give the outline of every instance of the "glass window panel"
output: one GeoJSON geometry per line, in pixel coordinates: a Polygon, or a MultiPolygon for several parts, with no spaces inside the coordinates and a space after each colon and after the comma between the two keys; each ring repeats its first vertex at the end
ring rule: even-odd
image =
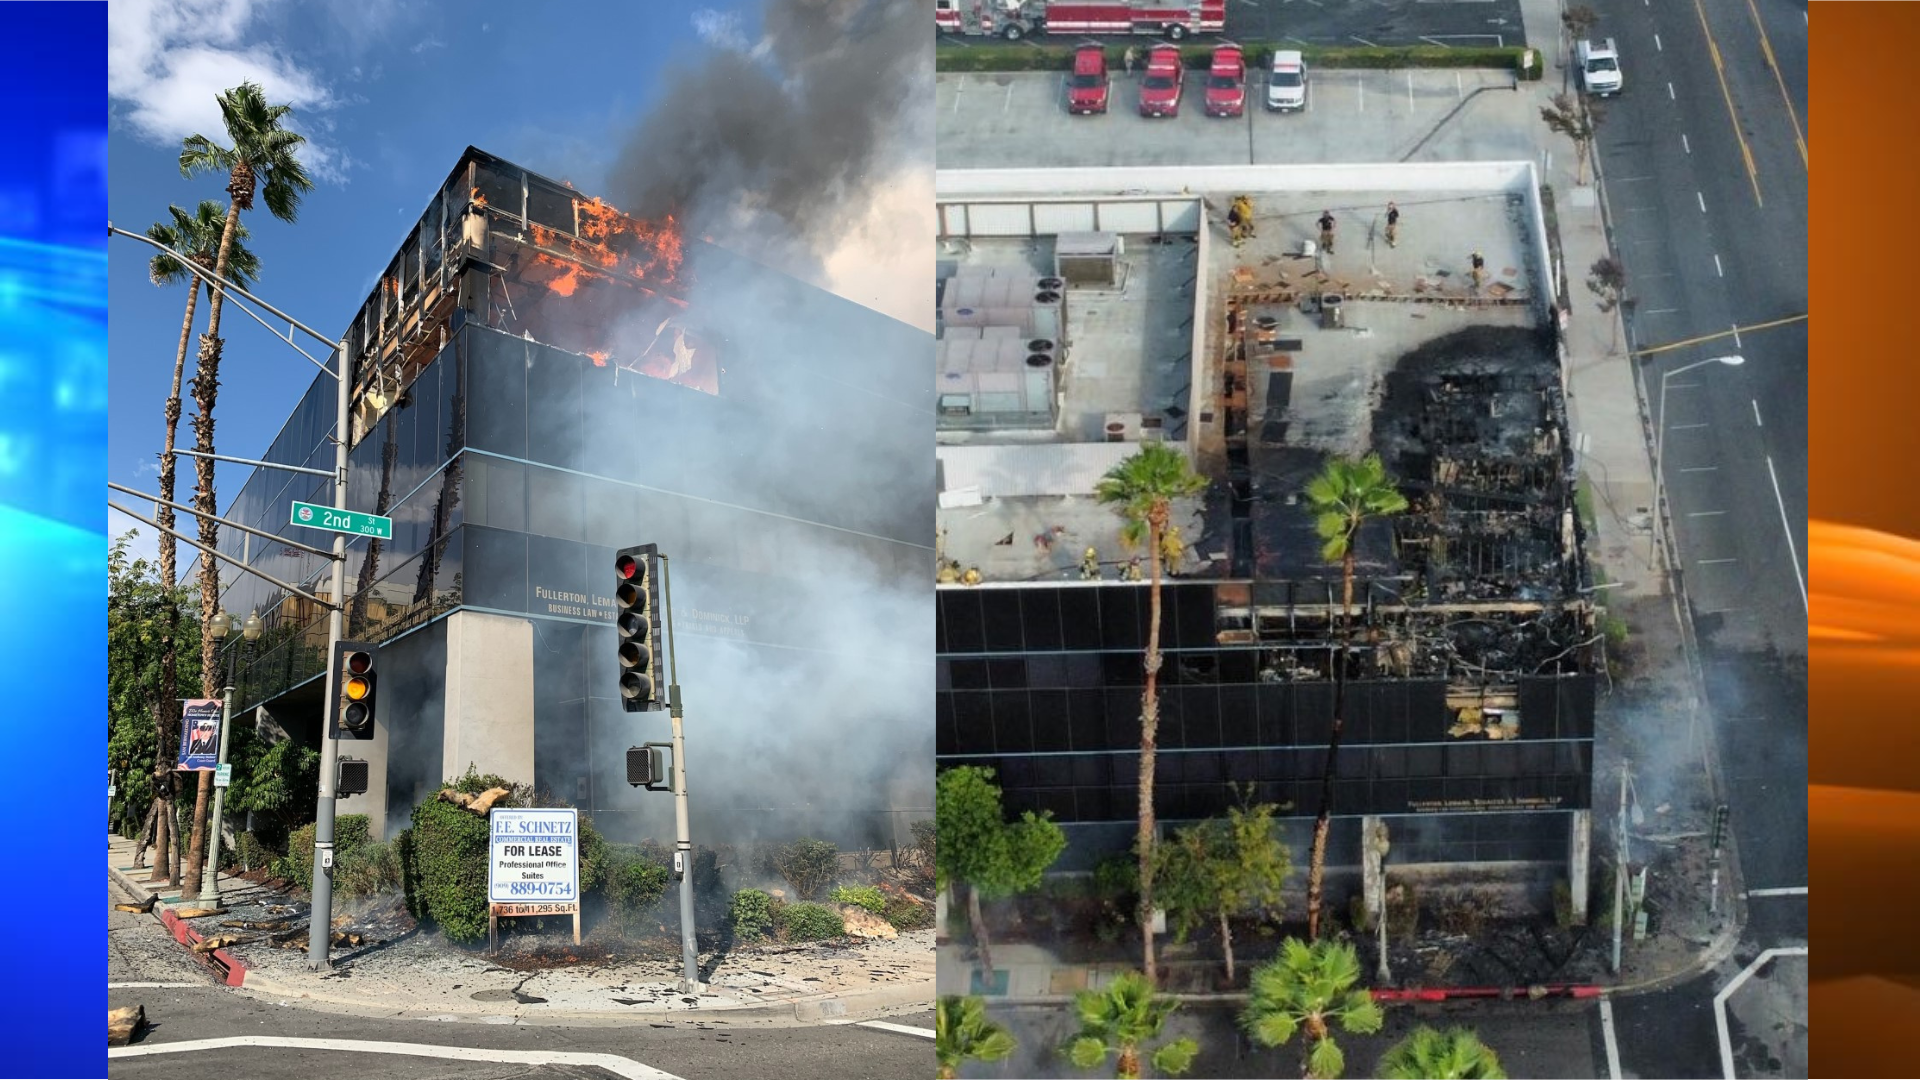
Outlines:
{"type": "Polygon", "coordinates": [[[1033,749],[1037,751],[1064,751],[1072,749],[1069,709],[1066,690],[1036,690],[1028,693],[1034,737],[1033,749]]]}
{"type": "Polygon", "coordinates": [[[1068,691],[1067,702],[1071,732],[1071,748],[1078,751],[1105,750],[1111,747],[1106,735],[1103,691],[1096,690],[1068,691]]]}
{"type": "Polygon", "coordinates": [[[1066,648],[1074,650],[1096,650],[1103,646],[1098,593],[1106,590],[1089,587],[1068,587],[1054,590],[1058,598],[1066,648]]]}
{"type": "Polygon", "coordinates": [[[988,675],[988,662],[983,660],[954,658],[948,661],[952,675],[954,690],[985,690],[992,687],[988,675]]]}
{"type": "Polygon", "coordinates": [[[1104,674],[1102,661],[1100,655],[1088,653],[1075,653],[1064,656],[1066,685],[1071,688],[1098,688],[1104,686],[1104,674]]]}
{"type": "Polygon", "coordinates": [[[987,661],[988,673],[991,688],[998,690],[1026,689],[1026,666],[1023,660],[1015,658],[1009,659],[993,659],[987,661]]]}
{"type": "Polygon", "coordinates": [[[465,602],[475,606],[504,610],[523,610],[528,587],[526,537],[518,534],[471,526],[466,529],[466,563],[474,571],[465,581],[465,602]]]}
{"type": "Polygon", "coordinates": [[[476,328],[466,331],[468,344],[468,436],[470,445],[496,453],[519,458],[527,457],[526,372],[524,343],[476,328]]]}
{"type": "Polygon", "coordinates": [[[1001,753],[1029,753],[1034,749],[1031,716],[1027,694],[1024,690],[992,691],[992,701],[995,742],[995,749],[1001,753]]]}
{"type": "Polygon", "coordinates": [[[580,471],[586,467],[582,459],[582,436],[585,429],[582,407],[582,361],[577,357],[552,349],[526,344],[527,368],[528,459],[580,471]]]}
{"type": "Polygon", "coordinates": [[[584,512],[581,500],[581,484],[579,478],[572,474],[549,469],[530,468],[528,472],[527,500],[529,532],[576,541],[582,540],[584,512]]]}
{"type": "Polygon", "coordinates": [[[952,696],[955,724],[956,752],[961,753],[991,753],[993,749],[993,734],[992,715],[986,692],[956,691],[952,696]]]}
{"type": "Polygon", "coordinates": [[[1061,648],[1064,640],[1062,630],[1058,590],[1023,589],[1018,592],[1021,604],[1026,648],[1036,650],[1061,648]]]}
{"type": "Polygon", "coordinates": [[[985,647],[990,651],[1018,651],[1024,648],[1021,620],[1021,605],[1018,593],[1011,590],[995,589],[982,591],[980,595],[985,629],[985,647]]]}

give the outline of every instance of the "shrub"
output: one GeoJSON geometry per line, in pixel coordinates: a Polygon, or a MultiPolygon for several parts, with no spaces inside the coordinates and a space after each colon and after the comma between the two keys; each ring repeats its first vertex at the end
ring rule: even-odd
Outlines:
{"type": "Polygon", "coordinates": [[[774,864],[779,874],[793,889],[800,900],[813,900],[820,896],[833,881],[838,871],[838,849],[830,842],[808,838],[804,838],[782,846],[774,856],[774,864]]]}
{"type": "Polygon", "coordinates": [[[403,887],[403,874],[398,850],[393,843],[369,843],[358,847],[337,859],[333,880],[336,894],[344,897],[362,898],[401,891],[403,887]]]}
{"type": "Polygon", "coordinates": [[[840,886],[832,891],[830,898],[835,903],[856,905],[873,914],[884,917],[888,908],[887,898],[879,889],[871,886],[840,886]]]}
{"type": "Polygon", "coordinates": [[[635,921],[655,905],[665,893],[671,876],[668,867],[650,856],[640,848],[608,845],[602,887],[610,912],[624,933],[631,933],[635,921]]]}
{"type": "Polygon", "coordinates": [[[734,894],[729,908],[730,923],[735,941],[750,941],[764,937],[774,928],[773,901],[768,893],[755,889],[743,889],[734,894]]]}
{"type": "Polygon", "coordinates": [[[412,904],[416,916],[437,923],[450,942],[460,943],[479,942],[487,933],[489,908],[486,892],[488,868],[489,827],[487,819],[435,797],[419,804],[413,812],[411,836],[405,846],[409,856],[405,873],[414,897],[412,904]]]}
{"type": "Polygon", "coordinates": [[[244,871],[268,869],[282,856],[253,831],[242,831],[237,835],[235,844],[230,850],[230,864],[244,871]]]}
{"type": "Polygon", "coordinates": [[[901,931],[921,930],[931,928],[935,921],[935,911],[931,905],[923,904],[906,897],[896,897],[885,906],[884,916],[890,925],[901,931]]]}
{"type": "MultiPolygon", "coordinates": [[[[310,823],[290,832],[287,854],[275,862],[271,871],[275,876],[284,878],[302,888],[310,887],[313,876],[313,860],[316,826],[310,823]]],[[[349,854],[369,840],[369,818],[364,814],[337,815],[334,825],[334,853],[336,870],[349,854]]]]}
{"type": "Polygon", "coordinates": [[[797,941],[819,940],[842,936],[845,932],[844,919],[833,909],[817,903],[802,902],[782,906],[776,911],[778,928],[786,939],[797,941]]]}

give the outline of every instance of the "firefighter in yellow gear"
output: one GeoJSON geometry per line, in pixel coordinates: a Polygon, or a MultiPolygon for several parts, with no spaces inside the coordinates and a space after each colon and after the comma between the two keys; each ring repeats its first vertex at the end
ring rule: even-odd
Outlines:
{"type": "Polygon", "coordinates": [[[1098,580],[1100,576],[1100,570],[1097,550],[1093,547],[1088,547],[1084,552],[1080,567],[1082,580],[1098,580]]]}

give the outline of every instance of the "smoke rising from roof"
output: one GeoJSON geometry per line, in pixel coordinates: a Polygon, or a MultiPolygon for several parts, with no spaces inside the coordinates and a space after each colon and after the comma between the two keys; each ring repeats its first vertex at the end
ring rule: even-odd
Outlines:
{"type": "Polygon", "coordinates": [[[690,235],[703,237],[816,285],[827,285],[826,260],[848,235],[867,225],[869,203],[904,170],[931,168],[932,149],[930,111],[932,71],[924,14],[918,6],[880,0],[768,0],[762,12],[762,38],[750,46],[735,21],[695,18],[714,49],[699,61],[675,63],[664,72],[666,95],[630,136],[609,176],[609,201],[642,219],[674,215],[690,235]]]}

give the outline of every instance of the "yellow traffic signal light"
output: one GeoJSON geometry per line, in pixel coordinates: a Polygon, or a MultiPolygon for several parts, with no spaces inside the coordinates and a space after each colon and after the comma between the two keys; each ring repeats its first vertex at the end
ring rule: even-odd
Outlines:
{"type": "Polygon", "coordinates": [[[370,740],[374,735],[377,675],[374,669],[375,647],[369,644],[342,641],[336,645],[334,667],[333,738],[353,740],[370,740]]]}

